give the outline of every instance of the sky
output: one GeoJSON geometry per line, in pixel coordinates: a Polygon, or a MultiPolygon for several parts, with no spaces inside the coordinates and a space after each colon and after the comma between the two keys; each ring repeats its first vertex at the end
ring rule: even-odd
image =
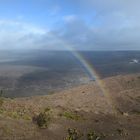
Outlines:
{"type": "Polygon", "coordinates": [[[36,49],[59,50],[66,50],[72,48],[78,50],[140,50],[140,7],[140,0],[0,0],[0,49],[36,49]]]}

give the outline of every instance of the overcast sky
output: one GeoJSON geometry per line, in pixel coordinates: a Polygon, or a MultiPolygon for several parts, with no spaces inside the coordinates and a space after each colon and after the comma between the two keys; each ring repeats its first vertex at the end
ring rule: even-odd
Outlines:
{"type": "Polygon", "coordinates": [[[140,50],[140,0],[0,0],[0,49],[43,49],[56,50],[68,49],[72,48],[80,50],[140,50]]]}

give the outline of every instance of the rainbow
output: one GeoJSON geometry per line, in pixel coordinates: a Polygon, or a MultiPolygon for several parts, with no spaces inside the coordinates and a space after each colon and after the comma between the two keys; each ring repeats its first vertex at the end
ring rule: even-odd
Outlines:
{"type": "Polygon", "coordinates": [[[102,96],[106,96],[106,98],[109,94],[109,91],[108,91],[104,82],[102,81],[104,80],[101,80],[100,76],[94,67],[93,64],[90,63],[80,52],[73,49],[71,49],[71,53],[75,56],[75,59],[76,57],[78,61],[79,59],[79,61],[83,66],[86,70],[88,74],[90,79],[92,80],[96,80],[95,81],[101,92],[100,92],[102,96]]]}
{"type": "Polygon", "coordinates": [[[57,41],[57,43],[66,48],[66,50],[70,51],[74,57],[78,60],[85,69],[88,74],[90,79],[92,80],[96,80],[95,81],[101,90],[103,92],[101,92],[104,96],[107,92],[107,88],[106,90],[105,85],[100,79],[100,77],[93,65],[94,64],[90,64],[90,63],[82,54],[81,52],[80,54],[80,51],[75,50],[74,47],[67,42],[58,37],[53,34],[51,34],[53,38],[57,41]]]}
{"type": "MultiPolygon", "coordinates": [[[[112,100],[110,96],[109,91],[106,86],[105,82],[102,80],[101,79],[98,73],[94,67],[93,64],[90,63],[82,54],[81,52],[80,54],[80,51],[75,50],[74,47],[73,48],[70,44],[63,40],[57,37],[54,39],[57,39],[59,45],[60,43],[62,47],[63,46],[67,49],[65,50],[69,50],[76,59],[77,57],[77,59],[86,70],[89,76],[89,78],[93,80],[94,79],[101,92],[100,92],[102,96],[106,97],[107,100],[106,100],[109,105],[110,105],[110,109],[113,109],[115,111],[114,109],[116,108],[113,106],[112,100]]],[[[53,37],[55,37],[54,34],[53,37]]]]}

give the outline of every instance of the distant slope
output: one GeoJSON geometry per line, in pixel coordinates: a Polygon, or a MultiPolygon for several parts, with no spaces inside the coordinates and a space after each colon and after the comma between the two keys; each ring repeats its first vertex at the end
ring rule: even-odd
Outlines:
{"type": "Polygon", "coordinates": [[[121,76],[121,75],[114,77],[107,78],[101,81],[105,83],[107,92],[101,95],[101,91],[95,82],[80,86],[54,94],[46,96],[40,96],[24,98],[10,99],[1,99],[0,116],[0,140],[6,140],[4,139],[13,140],[63,140],[67,135],[67,128],[76,128],[80,133],[84,133],[80,140],[86,140],[86,134],[94,131],[104,140],[139,140],[140,138],[140,99],[140,74],[133,74],[131,75],[121,76]],[[47,128],[43,129],[39,128],[36,123],[32,121],[32,118],[47,109],[49,110],[49,114],[51,118],[47,128]]]}

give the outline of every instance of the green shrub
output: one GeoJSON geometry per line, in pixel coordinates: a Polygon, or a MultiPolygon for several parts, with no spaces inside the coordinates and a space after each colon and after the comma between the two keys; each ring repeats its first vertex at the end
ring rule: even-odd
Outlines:
{"type": "Polygon", "coordinates": [[[50,121],[50,115],[45,112],[41,112],[39,115],[34,117],[33,120],[33,121],[37,123],[37,125],[41,128],[47,128],[50,121]]]}
{"type": "Polygon", "coordinates": [[[70,129],[69,127],[68,132],[68,136],[64,139],[67,140],[79,140],[79,137],[80,139],[83,135],[79,133],[76,129],[70,129]]]}
{"type": "Polygon", "coordinates": [[[101,140],[101,139],[95,132],[91,132],[87,134],[87,140],[101,140]]]}
{"type": "Polygon", "coordinates": [[[20,117],[18,113],[19,112],[13,111],[15,112],[12,112],[8,115],[11,117],[15,119],[20,119],[20,117]]]}
{"type": "Polygon", "coordinates": [[[5,110],[2,108],[0,108],[0,114],[3,114],[5,110]]]}
{"type": "Polygon", "coordinates": [[[84,120],[84,118],[76,113],[70,112],[66,112],[59,114],[59,115],[64,117],[68,119],[74,120],[78,121],[76,120],[84,120]]]}
{"type": "Polygon", "coordinates": [[[80,133],[75,129],[70,129],[69,127],[68,132],[68,136],[63,140],[79,140],[84,137],[85,140],[103,140],[106,136],[106,135],[102,133],[98,134],[97,133],[93,131],[94,132],[90,132],[84,135],[81,133],[80,133]]]}
{"type": "Polygon", "coordinates": [[[25,114],[25,116],[24,114],[22,118],[25,120],[32,120],[32,119],[29,115],[25,114]]]}
{"type": "Polygon", "coordinates": [[[48,106],[46,109],[45,107],[45,110],[43,111],[48,112],[51,110],[48,106]]]}

